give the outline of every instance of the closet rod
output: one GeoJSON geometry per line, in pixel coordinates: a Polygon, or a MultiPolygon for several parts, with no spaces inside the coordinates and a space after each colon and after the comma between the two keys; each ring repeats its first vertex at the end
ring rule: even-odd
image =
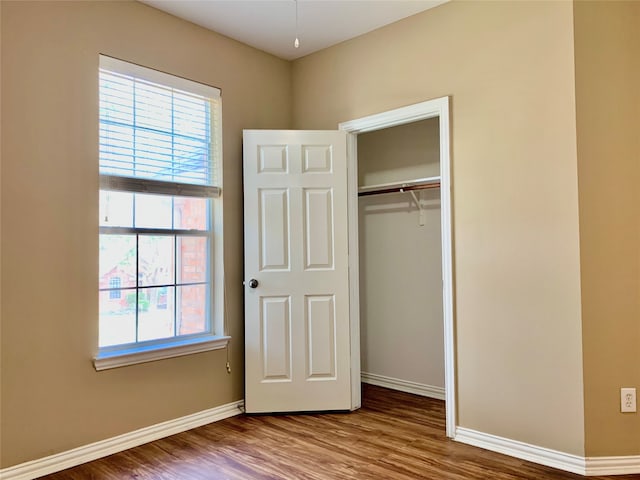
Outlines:
{"type": "Polygon", "coordinates": [[[428,189],[436,188],[440,188],[440,182],[438,177],[430,178],[396,184],[387,184],[363,187],[359,191],[358,196],[365,196],[390,193],[403,192],[428,189]]]}

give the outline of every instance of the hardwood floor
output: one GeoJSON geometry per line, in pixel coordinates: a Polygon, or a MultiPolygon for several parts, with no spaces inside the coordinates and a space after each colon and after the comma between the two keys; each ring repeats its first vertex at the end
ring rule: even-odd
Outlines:
{"type": "MultiPolygon", "coordinates": [[[[399,479],[467,480],[474,479],[513,480],[576,480],[585,478],[451,441],[444,434],[444,402],[363,384],[363,408],[353,413],[263,416],[238,416],[169,437],[42,478],[48,480],[207,480],[230,479],[280,479],[331,480],[354,479],[370,480],[399,479]]],[[[639,479],[637,475],[610,477],[588,477],[592,479],[639,479]]]]}

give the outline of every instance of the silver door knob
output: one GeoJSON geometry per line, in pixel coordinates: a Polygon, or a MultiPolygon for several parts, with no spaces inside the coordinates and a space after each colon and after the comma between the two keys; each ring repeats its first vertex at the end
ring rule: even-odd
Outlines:
{"type": "Polygon", "coordinates": [[[250,288],[255,289],[259,284],[259,282],[255,279],[251,279],[248,284],[250,288]]]}

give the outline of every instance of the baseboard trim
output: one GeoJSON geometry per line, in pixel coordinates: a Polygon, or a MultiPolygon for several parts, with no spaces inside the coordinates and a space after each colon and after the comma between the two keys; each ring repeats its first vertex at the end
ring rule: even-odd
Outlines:
{"type": "Polygon", "coordinates": [[[365,383],[414,394],[422,396],[429,397],[441,400],[445,400],[445,388],[423,384],[415,382],[380,375],[366,372],[361,372],[361,381],[365,383]]]}
{"type": "Polygon", "coordinates": [[[585,476],[625,475],[632,474],[640,474],[640,456],[596,457],[583,457],[529,444],[457,426],[454,440],[467,444],[532,462],[585,476]]]}
{"type": "Polygon", "coordinates": [[[461,427],[457,427],[454,440],[488,450],[562,470],[583,475],[585,474],[585,458],[583,457],[533,445],[461,427]]]}
{"type": "Polygon", "coordinates": [[[616,456],[612,457],[586,457],[586,476],[592,476],[619,475],[625,475],[640,474],[640,456],[616,456]]]}
{"type": "Polygon", "coordinates": [[[56,454],[0,470],[0,480],[30,480],[88,462],[172,435],[240,414],[243,401],[238,401],[147,427],[114,437],[56,454]]]}
{"type": "MultiPolygon", "coordinates": [[[[241,400],[158,424],[53,455],[0,470],[0,480],[31,480],[138,446],[159,439],[240,414],[244,402],[241,400]]],[[[454,440],[514,457],[566,471],[587,476],[622,475],[640,474],[640,456],[590,457],[582,457],[457,426],[454,440]]],[[[362,372],[362,382],[434,398],[440,394],[444,400],[444,392],[440,393],[439,388],[362,372]]]]}

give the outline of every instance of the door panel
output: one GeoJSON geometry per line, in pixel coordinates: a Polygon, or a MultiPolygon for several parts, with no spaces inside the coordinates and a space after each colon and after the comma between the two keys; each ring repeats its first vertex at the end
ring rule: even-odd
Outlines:
{"type": "Polygon", "coordinates": [[[260,226],[259,230],[260,236],[260,271],[271,270],[289,270],[290,266],[289,261],[289,227],[290,223],[289,214],[289,202],[288,189],[259,189],[259,204],[260,226]]]}
{"type": "Polygon", "coordinates": [[[290,297],[262,297],[260,309],[261,317],[261,345],[262,349],[263,381],[291,381],[291,335],[290,312],[290,297]]]}
{"type": "Polygon", "coordinates": [[[288,158],[286,145],[261,145],[259,148],[259,160],[258,173],[282,173],[286,174],[288,170],[288,158]]]}
{"type": "Polygon", "coordinates": [[[304,244],[305,252],[305,270],[320,269],[333,269],[333,193],[331,189],[304,189],[304,210],[305,240],[304,244]]]}
{"type": "Polygon", "coordinates": [[[308,378],[316,380],[331,380],[335,378],[335,355],[336,351],[335,336],[335,318],[334,297],[323,295],[307,295],[306,300],[306,309],[305,314],[308,332],[307,352],[309,369],[308,378]]]}
{"type": "Polygon", "coordinates": [[[245,256],[245,371],[246,375],[245,406],[248,413],[266,412],[350,410],[351,402],[347,198],[346,133],[334,131],[275,131],[253,130],[244,132],[245,256]],[[249,279],[257,280],[256,288],[251,288],[249,279]]]}

